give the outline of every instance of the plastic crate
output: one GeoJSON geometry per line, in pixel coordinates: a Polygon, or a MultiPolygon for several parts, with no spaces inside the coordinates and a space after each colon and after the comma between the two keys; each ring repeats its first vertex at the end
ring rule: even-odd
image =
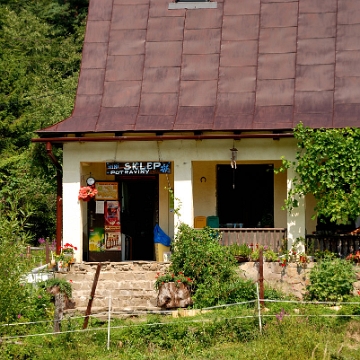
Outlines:
{"type": "Polygon", "coordinates": [[[194,219],[194,228],[204,228],[206,225],[207,220],[205,216],[196,216],[194,219]]]}
{"type": "Polygon", "coordinates": [[[206,221],[206,225],[212,228],[219,228],[219,220],[218,216],[208,216],[206,221]]]}

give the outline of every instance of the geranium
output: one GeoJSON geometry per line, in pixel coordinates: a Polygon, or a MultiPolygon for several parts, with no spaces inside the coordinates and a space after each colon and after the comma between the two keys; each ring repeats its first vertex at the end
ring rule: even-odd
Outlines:
{"type": "Polygon", "coordinates": [[[285,267],[287,264],[287,260],[285,256],[284,258],[282,258],[279,260],[280,264],[281,267],[285,267]]]}
{"type": "Polygon", "coordinates": [[[79,200],[88,201],[95,197],[95,196],[98,192],[96,188],[93,186],[83,186],[85,187],[80,187],[78,198],[79,200]]]}
{"type": "Polygon", "coordinates": [[[77,247],[76,247],[70,243],[66,243],[62,248],[61,246],[61,251],[65,253],[69,253],[73,254],[77,249],[77,247]]]}
{"type": "MultiPolygon", "coordinates": [[[[57,263],[61,262],[62,263],[62,267],[66,268],[67,267],[71,264],[75,262],[74,255],[74,250],[75,252],[78,248],[70,243],[66,243],[58,250],[60,250],[60,254],[55,256],[55,259],[57,263]]],[[[53,253],[52,256],[53,258],[53,253]]]]}
{"type": "Polygon", "coordinates": [[[355,263],[360,263],[360,251],[358,251],[354,254],[349,254],[346,258],[346,260],[348,260],[355,263]]]}
{"type": "Polygon", "coordinates": [[[172,282],[174,282],[178,287],[178,284],[183,283],[184,285],[191,286],[193,282],[191,278],[186,276],[181,272],[177,274],[166,272],[168,273],[162,273],[164,274],[157,273],[156,277],[155,288],[158,290],[161,285],[165,283],[172,282]]]}

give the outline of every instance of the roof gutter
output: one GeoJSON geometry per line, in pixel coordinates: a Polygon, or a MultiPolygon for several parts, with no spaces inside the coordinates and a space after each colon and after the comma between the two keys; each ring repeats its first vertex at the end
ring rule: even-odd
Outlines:
{"type": "Polygon", "coordinates": [[[32,142],[60,143],[73,142],[106,142],[129,141],[159,141],[182,140],[205,140],[228,139],[238,140],[248,138],[271,138],[275,140],[282,138],[287,138],[294,137],[294,133],[262,133],[226,134],[210,134],[188,135],[161,135],[141,136],[137,135],[131,136],[110,136],[88,137],[57,137],[37,138],[33,138],[32,142]]]}

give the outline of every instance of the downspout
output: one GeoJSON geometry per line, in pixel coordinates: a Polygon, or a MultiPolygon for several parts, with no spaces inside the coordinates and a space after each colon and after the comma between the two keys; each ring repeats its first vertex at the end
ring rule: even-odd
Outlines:
{"type": "Polygon", "coordinates": [[[52,146],[51,142],[46,142],[46,150],[47,154],[55,166],[57,171],[57,187],[56,210],[56,254],[59,254],[60,252],[62,237],[62,168],[58,161],[55,157],[52,151],[52,146]]]}

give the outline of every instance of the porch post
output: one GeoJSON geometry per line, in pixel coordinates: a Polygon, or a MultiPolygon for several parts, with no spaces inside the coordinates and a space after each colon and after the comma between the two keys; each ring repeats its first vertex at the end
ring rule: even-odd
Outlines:
{"type": "MultiPolygon", "coordinates": [[[[63,162],[63,243],[70,243],[78,248],[75,252],[75,258],[76,262],[81,262],[83,250],[82,241],[82,221],[81,204],[78,199],[78,195],[80,186],[80,164],[74,155],[74,153],[70,151],[64,151],[63,162]]],[[[65,150],[66,143],[64,147],[65,150]]]]}
{"type": "MultiPolygon", "coordinates": [[[[299,237],[305,237],[306,233],[305,224],[305,197],[297,198],[299,206],[295,208],[290,212],[287,213],[287,229],[288,245],[288,249],[290,249],[294,241],[299,237]]],[[[296,173],[294,169],[290,168],[287,171],[287,193],[292,187],[292,181],[296,173]]]]}
{"type": "Polygon", "coordinates": [[[179,210],[179,214],[174,213],[175,219],[175,231],[176,233],[176,228],[179,224],[181,222],[193,227],[193,216],[194,212],[193,205],[193,197],[192,174],[192,165],[191,161],[180,159],[176,160],[175,158],[174,163],[174,208],[179,210]]]}

